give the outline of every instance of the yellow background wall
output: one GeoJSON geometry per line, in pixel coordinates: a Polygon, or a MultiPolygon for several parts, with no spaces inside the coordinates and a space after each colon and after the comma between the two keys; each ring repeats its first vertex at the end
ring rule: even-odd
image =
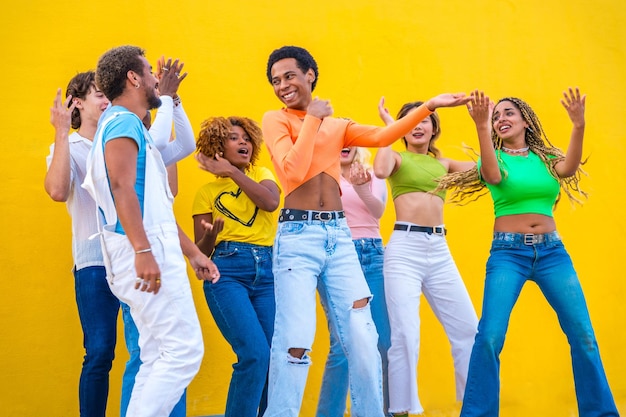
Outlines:
{"type": "MultiPolygon", "coordinates": [[[[375,105],[383,94],[393,115],[405,101],[427,98],[441,92],[483,89],[493,98],[516,94],[532,104],[555,146],[567,147],[571,124],[559,101],[564,88],[575,84],[588,94],[585,154],[590,156],[584,187],[591,193],[588,202],[574,209],[565,201],[556,209],[557,223],[582,280],[607,374],[622,414],[626,412],[624,233],[626,135],[624,129],[626,10],[622,0],[431,1],[319,0],[312,2],[282,2],[265,0],[109,1],[82,2],[25,0],[4,4],[0,19],[2,98],[0,102],[0,189],[0,318],[0,416],[77,416],[77,387],[82,357],[82,336],[75,306],[71,269],[70,221],[64,206],[51,201],[43,190],[46,157],[53,135],[48,112],[57,87],[64,87],[76,72],[94,68],[101,53],[114,46],[131,43],[144,47],[153,64],[160,55],[182,57],[190,74],[179,90],[195,129],[208,116],[238,114],[260,120],[265,110],[281,107],[265,77],[266,58],[273,49],[289,43],[308,47],[320,65],[319,97],[331,99],[337,116],[350,117],[363,123],[380,124],[375,105]]],[[[502,416],[573,416],[576,412],[568,345],[555,316],[534,284],[528,283],[514,311],[502,359],[502,416]]],[[[477,309],[481,307],[484,270],[493,218],[491,202],[488,196],[468,206],[445,208],[449,242],[477,309]]],[[[203,298],[201,284],[192,278],[196,304],[205,333],[206,353],[201,371],[188,390],[188,415],[222,414],[233,356],[216,328],[203,298]]],[[[422,401],[430,416],[456,415],[452,363],[445,334],[424,301],[421,356],[419,366],[422,401]]],[[[464,158],[461,143],[477,146],[472,122],[463,108],[440,111],[444,132],[439,144],[446,156],[464,158]]],[[[179,165],[180,189],[175,211],[183,228],[192,233],[190,210],[194,192],[208,178],[189,157],[179,165]]],[[[322,315],[302,415],[312,417],[328,343],[322,315]]],[[[121,341],[112,373],[108,417],[118,416],[121,374],[127,354],[121,341]]],[[[391,203],[383,221],[383,235],[388,238],[394,217],[391,203]]],[[[266,153],[261,163],[270,165],[266,153]]]]}

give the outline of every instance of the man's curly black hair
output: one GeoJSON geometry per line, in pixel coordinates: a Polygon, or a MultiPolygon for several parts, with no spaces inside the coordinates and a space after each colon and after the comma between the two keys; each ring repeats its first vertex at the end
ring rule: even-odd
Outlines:
{"type": "Polygon", "coordinates": [[[277,61],[288,58],[295,58],[298,68],[302,70],[305,74],[310,69],[312,69],[315,75],[315,79],[312,84],[312,91],[315,89],[319,75],[317,63],[311,54],[306,49],[295,46],[284,46],[275,50],[270,54],[267,65],[267,78],[271,85],[272,79],[271,71],[272,67],[277,61]]]}

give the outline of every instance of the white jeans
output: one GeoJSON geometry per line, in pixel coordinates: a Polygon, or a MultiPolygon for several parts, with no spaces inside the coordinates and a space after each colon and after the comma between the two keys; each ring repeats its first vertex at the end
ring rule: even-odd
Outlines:
{"type": "Polygon", "coordinates": [[[450,253],[445,236],[430,234],[424,232],[394,231],[391,236],[384,255],[384,273],[385,293],[391,330],[391,347],[388,352],[389,396],[390,412],[407,412],[419,414],[423,412],[423,408],[419,400],[417,384],[417,366],[420,338],[420,328],[419,308],[422,291],[444,329],[451,344],[455,371],[457,400],[462,400],[465,387],[470,356],[477,328],[478,320],[473,306],[464,284],[450,253]]]}
{"type": "Polygon", "coordinates": [[[134,289],[136,276],[134,263],[135,255],[127,236],[107,231],[103,232],[105,259],[109,273],[108,282],[114,295],[130,306],[132,318],[138,328],[141,365],[136,377],[127,413],[127,417],[167,417],[180,398],[184,390],[199,370],[204,350],[203,340],[186,270],[186,263],[182,253],[176,224],[167,223],[146,230],[152,250],[161,271],[162,285],[157,295],[134,289]]]}

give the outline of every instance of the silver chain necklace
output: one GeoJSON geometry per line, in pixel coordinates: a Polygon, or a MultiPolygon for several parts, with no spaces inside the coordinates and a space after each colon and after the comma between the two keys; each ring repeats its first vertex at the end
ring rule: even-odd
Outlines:
{"type": "Polygon", "coordinates": [[[513,149],[502,146],[501,149],[509,153],[514,154],[521,154],[526,152],[530,149],[529,148],[528,146],[521,148],[517,149],[513,149]]]}

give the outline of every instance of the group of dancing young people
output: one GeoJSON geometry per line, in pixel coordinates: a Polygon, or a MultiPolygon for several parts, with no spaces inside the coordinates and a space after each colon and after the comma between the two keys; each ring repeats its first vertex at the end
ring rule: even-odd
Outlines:
{"type": "Polygon", "coordinates": [[[619,416],[604,371],[580,283],[554,223],[553,209],[561,193],[577,198],[584,129],[585,96],[576,89],[566,90],[561,101],[573,124],[567,154],[552,146],[530,105],[511,96],[494,103],[482,92],[443,95],[403,105],[395,121],[380,100],[378,108],[384,128],[333,117],[331,102],[312,97],[320,73],[313,57],[303,48],[288,45],[270,53],[266,76],[284,108],[266,113],[260,125],[246,116],[212,117],[203,122],[196,139],[177,92],[186,75],[181,62],[160,59],[154,72],[141,48],[123,45],[101,55],[95,72],[80,73],[71,80],[64,99],[59,89],[50,115],[56,138],[49,157],[45,189],[55,201],[66,201],[72,218],[75,288],[86,353],[79,385],[80,416],[105,416],[119,305],[123,312],[126,342],[130,354],[122,384],[121,416],[186,416],[185,390],[200,368],[204,345],[186,271],[185,255],[202,284],[207,304],[220,331],[236,355],[224,416],[267,417],[299,416],[316,328],[316,290],[326,316],[331,340],[317,408],[317,417],[343,417],[349,395],[352,417],[406,416],[424,412],[418,397],[417,366],[420,338],[419,306],[422,292],[443,326],[453,351],[457,400],[462,401],[461,417],[499,415],[499,364],[510,314],[526,280],[535,281],[555,311],[570,347],[580,417],[619,416]],[[493,197],[495,220],[480,321],[447,245],[443,211],[447,190],[456,202],[486,192],[493,197]],[[466,106],[476,126],[480,151],[478,162],[445,159],[435,144],[442,131],[436,108],[466,106]],[[172,203],[177,189],[175,163],[194,152],[200,167],[215,176],[198,190],[193,205],[194,241],[185,235],[173,216],[172,203]],[[386,206],[388,182],[397,218],[386,248],[378,225],[386,206]],[[264,141],[277,175],[257,163],[264,141]],[[406,150],[398,153],[390,146],[401,137],[406,150]],[[368,148],[379,148],[372,165],[368,148]],[[158,109],[152,125],[149,110],[158,109]],[[285,199],[275,221],[282,192],[285,199]]]}

